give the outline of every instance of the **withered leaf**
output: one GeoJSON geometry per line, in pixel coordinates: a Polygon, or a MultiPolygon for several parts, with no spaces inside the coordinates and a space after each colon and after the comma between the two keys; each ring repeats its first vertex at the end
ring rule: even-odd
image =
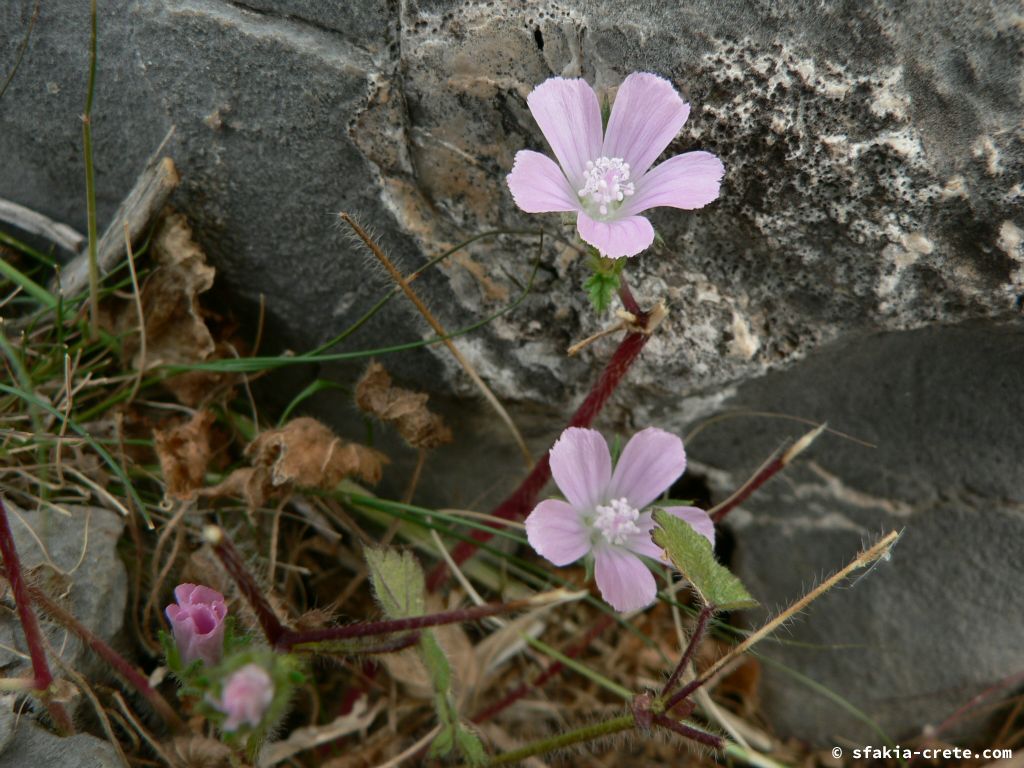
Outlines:
{"type": "Polygon", "coordinates": [[[251,506],[261,506],[266,499],[284,488],[293,486],[327,490],[334,489],[343,478],[355,476],[370,484],[379,482],[384,464],[389,461],[384,454],[365,446],[344,441],[323,424],[309,417],[301,417],[290,421],[281,428],[262,432],[247,448],[245,452],[253,466],[236,470],[221,483],[203,492],[203,496],[216,497],[232,496],[245,498],[251,506]]]}
{"type": "Polygon", "coordinates": [[[196,412],[188,422],[165,429],[154,429],[155,447],[165,481],[167,496],[180,499],[190,499],[205,483],[205,475],[211,454],[211,429],[216,417],[211,411],[203,410],[196,412]]]}
{"type": "Polygon", "coordinates": [[[372,361],[356,386],[356,401],[359,408],[385,421],[393,424],[401,436],[414,448],[430,449],[452,441],[452,433],[440,416],[430,411],[426,405],[429,395],[394,386],[390,376],[381,363],[372,361]]]}

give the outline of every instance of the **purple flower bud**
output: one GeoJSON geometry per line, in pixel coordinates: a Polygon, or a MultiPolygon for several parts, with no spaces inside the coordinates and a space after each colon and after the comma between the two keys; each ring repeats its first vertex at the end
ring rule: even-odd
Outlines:
{"type": "Polygon", "coordinates": [[[207,665],[217,664],[222,657],[227,610],[224,597],[217,591],[205,586],[186,583],[176,587],[174,592],[177,603],[166,607],[165,612],[172,626],[174,639],[184,664],[189,664],[199,658],[207,665]]]}
{"type": "Polygon", "coordinates": [[[262,667],[256,664],[247,664],[230,675],[224,685],[220,701],[213,704],[228,716],[222,727],[224,731],[233,732],[244,724],[254,728],[259,726],[274,697],[274,686],[270,676],[262,667]]]}

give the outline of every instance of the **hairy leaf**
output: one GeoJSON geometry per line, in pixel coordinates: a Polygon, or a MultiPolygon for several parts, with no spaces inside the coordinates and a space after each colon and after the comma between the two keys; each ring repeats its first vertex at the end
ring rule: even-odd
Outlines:
{"type": "Polygon", "coordinates": [[[752,598],[738,578],[716,561],[711,545],[706,538],[694,530],[690,525],[661,509],[656,509],[653,516],[659,527],[653,533],[653,541],[663,548],[671,561],[691,583],[703,600],[717,609],[728,610],[755,606],[758,602],[752,598]]]}
{"type": "Polygon", "coordinates": [[[382,549],[377,550],[367,548],[365,554],[375,594],[388,618],[399,619],[423,615],[425,586],[423,571],[411,553],[382,549]]]}

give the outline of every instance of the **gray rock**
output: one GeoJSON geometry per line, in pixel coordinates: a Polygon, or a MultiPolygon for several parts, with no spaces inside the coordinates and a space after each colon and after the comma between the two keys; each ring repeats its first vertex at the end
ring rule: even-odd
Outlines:
{"type": "Polygon", "coordinates": [[[120,768],[124,765],[112,745],[86,733],[64,738],[57,736],[37,725],[30,717],[17,715],[6,705],[0,712],[0,730],[7,738],[0,743],[0,768],[23,768],[28,765],[37,768],[120,768]]]}
{"type": "MultiPolygon", "coordinates": [[[[1016,337],[1004,325],[1024,287],[1021,96],[1024,37],[1016,2],[950,5],[930,2],[625,4],[592,0],[528,3],[357,0],[351,3],[196,0],[119,0],[103,5],[95,121],[101,223],[105,222],[170,124],[177,128],[170,150],[185,182],[177,198],[240,308],[266,296],[270,335],[279,343],[306,349],[345,328],[390,286],[335,222],[335,210],[356,212],[405,271],[465,237],[496,227],[559,227],[554,217],[526,217],[515,209],[503,181],[517,149],[544,145],[524,103],[530,88],[551,74],[582,76],[607,89],[638,68],[670,76],[695,107],[672,152],[701,148],[720,154],[727,168],[721,200],[699,212],[655,211],[665,247],[629,263],[630,280],[644,302],[664,298],[672,311],[608,413],[608,424],[680,426],[725,402],[739,384],[743,398],[774,409],[770,387],[781,380],[791,412],[839,421],[885,446],[871,453],[830,441],[820,458],[841,486],[868,495],[879,509],[839,499],[836,514],[853,524],[808,543],[799,532],[820,527],[806,510],[758,541],[737,530],[743,570],[769,604],[790,597],[794,584],[766,567],[779,558],[828,570],[847,558],[849,546],[908,504],[907,535],[891,568],[828,600],[852,602],[829,617],[838,636],[875,625],[876,584],[942,537],[944,520],[975,519],[968,544],[982,548],[1014,525],[1009,463],[991,434],[1010,417],[998,405],[1021,391],[1013,388],[985,403],[971,387],[987,385],[986,370],[1004,370],[1016,337]],[[930,389],[907,372],[906,361],[952,360],[945,344],[972,356],[973,376],[946,376],[943,389],[930,389]],[[898,408],[884,409],[887,375],[912,386],[898,408]],[[879,377],[866,411],[847,411],[866,375],[879,377]],[[823,362],[796,363],[809,354],[846,372],[846,379],[814,379],[823,362]],[[969,320],[987,323],[972,330],[940,330],[969,320]],[[875,368],[841,367],[846,358],[828,348],[875,368]]],[[[0,110],[0,194],[83,229],[85,212],[79,114],[84,103],[87,47],[85,4],[45,3],[27,55],[0,110]]],[[[513,406],[535,446],[548,445],[612,348],[608,339],[569,360],[564,348],[606,324],[584,305],[581,261],[549,237],[531,297],[459,344],[499,395],[513,406]]],[[[508,235],[478,243],[417,282],[417,289],[449,328],[457,328],[509,302],[531,270],[535,240],[508,235]]],[[[459,440],[429,474],[426,499],[479,503],[496,466],[518,466],[493,418],[462,403],[451,404],[459,440]]],[[[401,383],[464,397],[474,392],[442,348],[387,357],[401,383]]],[[[942,689],[969,691],[1007,669],[998,641],[988,667],[952,633],[926,635],[944,657],[942,689]]],[[[396,300],[346,347],[375,347],[427,336],[424,324],[405,303],[396,300]]],[[[705,458],[697,441],[691,453],[735,479],[779,437],[763,425],[759,443],[743,431],[705,458]]],[[[0,60],[12,62],[34,2],[15,0],[0,7],[0,60]]],[[[937,656],[905,657],[896,696],[927,695],[937,656]]],[[[975,560],[923,557],[910,569],[936,568],[933,584],[962,582],[975,560]]],[[[780,728],[803,736],[846,727],[788,715],[781,704],[771,712],[780,728]]],[[[885,725],[895,731],[932,713],[906,708],[896,699],[885,725]]],[[[977,574],[970,586],[979,605],[997,605],[1003,594],[977,574]]],[[[768,701],[801,703],[776,676],[768,676],[768,701]]],[[[339,423],[356,418],[350,403],[318,401],[339,423]]],[[[326,367],[318,375],[350,380],[356,365],[326,367]]],[[[828,679],[858,701],[857,682],[837,675],[828,679]]],[[[815,474],[798,482],[832,489],[815,474]]],[[[494,480],[500,487],[516,481],[511,470],[494,480]]],[[[951,610],[948,622],[974,620],[951,610]]],[[[1006,623],[1020,632],[1020,611],[1006,623]]]]}
{"type": "MultiPolygon", "coordinates": [[[[780,731],[801,735],[824,747],[845,742],[878,744],[879,732],[799,677],[803,675],[848,702],[895,740],[919,735],[925,725],[937,725],[973,697],[1019,672],[1023,661],[1020,645],[1024,600],[1021,590],[1020,542],[1024,539],[1024,470],[1017,459],[1024,451],[1024,435],[1012,425],[1024,391],[1023,328],[983,324],[859,338],[822,350],[788,370],[742,385],[726,406],[740,410],[738,417],[711,425],[688,445],[702,472],[723,494],[737,485],[788,435],[799,435],[807,427],[749,413],[766,411],[828,421],[832,428],[874,444],[873,449],[832,434],[822,436],[806,455],[726,519],[735,537],[734,565],[763,605],[777,609],[802,595],[816,580],[843,567],[865,545],[891,529],[904,532],[890,559],[825,596],[760,650],[766,655],[763,710],[780,731]],[[971,398],[951,398],[950,392],[971,392],[971,398]]],[[[984,717],[970,720],[974,732],[984,732],[984,717]]]]}
{"type": "MultiPolygon", "coordinates": [[[[34,571],[34,578],[52,594],[64,595],[64,606],[84,625],[107,642],[114,640],[121,631],[127,597],[127,574],[115,548],[125,525],[121,517],[104,508],[69,506],[70,517],[48,509],[23,510],[4,500],[23,569],[34,571]]],[[[7,677],[28,677],[32,674],[23,633],[9,591],[4,599],[7,609],[0,623],[0,668],[7,677]],[[18,655],[7,649],[17,649],[18,655]]],[[[59,649],[62,658],[79,672],[87,675],[100,669],[92,655],[76,637],[59,625],[50,623],[40,614],[41,625],[51,648],[59,649]]],[[[55,664],[50,669],[56,677],[64,676],[55,664]]]]}

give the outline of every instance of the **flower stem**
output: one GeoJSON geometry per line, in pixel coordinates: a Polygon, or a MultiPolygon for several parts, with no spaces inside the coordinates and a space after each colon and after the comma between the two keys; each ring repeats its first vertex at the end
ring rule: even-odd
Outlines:
{"type": "Polygon", "coordinates": [[[270,645],[276,645],[287,631],[277,616],[256,580],[246,567],[236,548],[223,530],[216,526],[209,526],[204,532],[205,539],[213,546],[215,552],[225,568],[235,581],[239,589],[251,606],[270,645]]]}
{"type": "Polygon", "coordinates": [[[0,498],[0,548],[6,577],[10,585],[30,656],[34,678],[34,688],[43,695],[43,699],[50,714],[60,730],[69,734],[74,733],[74,728],[66,709],[58,702],[48,700],[47,693],[54,679],[47,661],[43,639],[37,618],[32,608],[30,594],[23,576],[21,565],[5,506],[0,498]]]}
{"type": "Polygon", "coordinates": [[[490,761],[486,765],[501,765],[518,762],[528,757],[541,754],[583,742],[590,741],[634,728],[636,724],[634,714],[628,714],[599,723],[577,729],[552,737],[536,741],[515,750],[501,754],[490,761]]]}
{"type": "MultiPolygon", "coordinates": [[[[570,420],[568,427],[586,427],[591,425],[639,355],[650,337],[645,333],[634,331],[626,335],[605,367],[596,383],[570,420]]],[[[491,513],[493,517],[505,519],[517,519],[525,515],[536,502],[537,497],[550,478],[549,451],[538,462],[516,490],[509,496],[491,513]]],[[[473,541],[464,541],[455,546],[452,552],[452,558],[456,564],[461,564],[475,552],[479,543],[488,541],[494,535],[487,531],[476,530],[471,535],[473,541]]],[[[446,580],[448,573],[446,563],[439,563],[430,574],[427,582],[429,590],[434,591],[446,580]]],[[[646,315],[639,315],[639,324],[643,325],[646,315]]]]}
{"type": "Polygon", "coordinates": [[[644,314],[629,287],[624,274],[620,274],[618,293],[624,309],[640,319],[644,314]]]}
{"type": "Polygon", "coordinates": [[[661,697],[666,696],[675,685],[687,667],[705,633],[709,621],[714,611],[713,605],[705,604],[699,614],[696,627],[680,660],[661,692],[661,697]]]}
{"type": "Polygon", "coordinates": [[[44,612],[80,638],[84,644],[105,661],[135,689],[172,728],[179,731],[185,728],[184,724],[168,703],[149,683],[147,678],[127,660],[101,639],[94,634],[67,610],[54,601],[37,587],[29,586],[28,590],[34,602],[38,604],[44,612]]]}
{"type": "Polygon", "coordinates": [[[672,731],[684,737],[718,750],[724,747],[724,740],[719,737],[701,730],[691,727],[664,715],[653,715],[653,723],[672,731]]]}
{"type": "Polygon", "coordinates": [[[419,616],[353,624],[307,631],[285,631],[276,643],[278,649],[287,651],[302,645],[390,634],[448,624],[469,622],[496,615],[517,611],[536,605],[532,600],[525,599],[498,604],[489,604],[419,616]]]}

